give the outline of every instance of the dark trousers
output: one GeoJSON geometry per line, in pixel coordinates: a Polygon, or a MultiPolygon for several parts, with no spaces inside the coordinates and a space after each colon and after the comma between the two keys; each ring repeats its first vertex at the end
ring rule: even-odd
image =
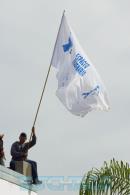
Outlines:
{"type": "MultiPolygon", "coordinates": [[[[32,176],[33,182],[36,182],[34,181],[38,179],[37,168],[37,163],[35,161],[29,160],[24,160],[27,162],[30,164],[31,164],[32,172],[32,176]]],[[[11,160],[10,164],[10,168],[15,171],[15,161],[13,160],[11,160]]]]}
{"type": "Polygon", "coordinates": [[[16,161],[12,160],[10,162],[10,169],[14,170],[15,172],[15,162],[16,161]]]}
{"type": "Polygon", "coordinates": [[[37,167],[37,163],[35,161],[29,160],[24,160],[27,162],[30,164],[31,164],[32,170],[32,177],[34,182],[36,182],[34,181],[38,179],[37,167]]]}

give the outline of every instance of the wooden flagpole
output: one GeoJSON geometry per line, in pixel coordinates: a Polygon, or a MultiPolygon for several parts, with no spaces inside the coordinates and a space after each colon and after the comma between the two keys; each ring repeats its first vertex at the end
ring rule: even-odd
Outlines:
{"type": "MultiPolygon", "coordinates": [[[[54,51],[55,51],[58,39],[58,38],[60,31],[63,19],[65,12],[65,11],[64,9],[62,16],[61,21],[58,32],[56,40],[54,47],[52,56],[49,68],[47,74],[44,85],[43,86],[42,92],[38,106],[35,116],[32,128],[34,128],[37,120],[37,118],[41,104],[41,103],[43,99],[43,97],[45,90],[49,75],[51,68],[52,63],[54,55],[54,51]]],[[[33,132],[32,131],[30,137],[29,141],[30,143],[32,136],[33,132]]]]}

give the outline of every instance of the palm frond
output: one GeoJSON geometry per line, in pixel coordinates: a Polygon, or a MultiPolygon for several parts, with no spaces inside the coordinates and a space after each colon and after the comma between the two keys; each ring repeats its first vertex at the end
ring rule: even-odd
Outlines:
{"type": "Polygon", "coordinates": [[[82,180],[80,187],[80,195],[118,195],[130,195],[130,171],[129,164],[127,163],[122,162],[124,161],[119,162],[114,159],[112,159],[109,164],[106,162],[104,162],[103,168],[102,166],[100,170],[96,169],[93,169],[86,174],[85,175],[82,180]]]}

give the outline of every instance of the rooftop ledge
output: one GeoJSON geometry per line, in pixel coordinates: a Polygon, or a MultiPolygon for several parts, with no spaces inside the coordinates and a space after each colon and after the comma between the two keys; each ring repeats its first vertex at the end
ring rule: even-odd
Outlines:
{"type": "Polygon", "coordinates": [[[14,184],[15,184],[21,187],[31,191],[36,192],[38,191],[38,187],[35,185],[29,184],[27,180],[27,177],[10,169],[0,165],[0,179],[2,179],[14,184]]]}

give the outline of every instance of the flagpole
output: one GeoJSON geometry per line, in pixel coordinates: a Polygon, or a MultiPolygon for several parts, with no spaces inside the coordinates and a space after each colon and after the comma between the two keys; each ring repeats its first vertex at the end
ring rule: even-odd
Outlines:
{"type": "MultiPolygon", "coordinates": [[[[64,10],[62,15],[61,22],[59,27],[57,36],[54,47],[52,57],[51,59],[49,68],[47,74],[43,87],[42,92],[38,106],[35,116],[33,124],[33,126],[34,128],[37,120],[37,118],[41,104],[45,90],[49,75],[51,68],[52,62],[54,55],[54,53],[58,39],[58,38],[60,31],[63,19],[65,12],[65,10],[64,10]]],[[[29,141],[31,141],[32,135],[33,134],[32,131],[30,137],[29,141]]]]}
{"type": "Polygon", "coordinates": [[[60,24],[58,31],[57,36],[54,47],[52,56],[51,60],[51,64],[52,64],[53,56],[54,58],[54,53],[57,43],[60,31],[63,19],[65,12],[65,11],[64,9],[62,16],[60,24]]]}

